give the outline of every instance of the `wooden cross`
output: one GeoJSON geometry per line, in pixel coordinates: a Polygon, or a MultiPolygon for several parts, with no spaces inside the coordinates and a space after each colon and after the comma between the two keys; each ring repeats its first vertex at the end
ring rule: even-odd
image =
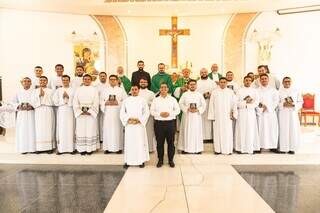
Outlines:
{"type": "Polygon", "coordinates": [[[171,17],[171,25],[172,23],[171,29],[160,29],[159,31],[159,35],[161,36],[166,35],[170,35],[171,37],[172,42],[171,46],[171,67],[174,68],[178,68],[178,36],[183,35],[190,35],[190,29],[178,29],[177,23],[178,19],[177,17],[171,17]]]}

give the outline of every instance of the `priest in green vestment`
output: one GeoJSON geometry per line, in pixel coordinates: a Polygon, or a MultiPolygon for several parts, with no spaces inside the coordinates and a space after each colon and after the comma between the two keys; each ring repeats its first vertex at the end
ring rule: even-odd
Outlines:
{"type": "Polygon", "coordinates": [[[218,70],[219,68],[217,64],[212,64],[211,69],[211,71],[208,76],[211,80],[214,80],[218,85],[219,80],[222,76],[219,72],[218,74],[218,70]]]}
{"type": "Polygon", "coordinates": [[[183,76],[176,81],[174,91],[174,97],[176,97],[178,101],[179,100],[183,93],[187,91],[188,90],[188,86],[187,85],[190,79],[190,73],[191,73],[190,69],[186,68],[182,70],[182,74],[183,76]]]}
{"type": "Polygon", "coordinates": [[[124,70],[122,66],[118,66],[117,69],[117,74],[119,78],[119,80],[122,82],[120,82],[123,86],[127,94],[130,92],[131,88],[131,82],[129,78],[124,75],[124,70]]]}
{"type": "Polygon", "coordinates": [[[174,90],[171,77],[169,74],[165,73],[165,64],[163,63],[159,63],[158,66],[158,73],[153,76],[151,80],[151,92],[152,90],[155,94],[159,93],[160,87],[160,86],[162,83],[166,83],[169,89],[169,93],[171,94],[175,91],[174,90]]]}

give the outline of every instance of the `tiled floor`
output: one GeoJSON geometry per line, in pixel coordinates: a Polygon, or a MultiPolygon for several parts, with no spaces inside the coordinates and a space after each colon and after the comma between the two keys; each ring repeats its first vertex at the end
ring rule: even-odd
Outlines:
{"type": "Polygon", "coordinates": [[[0,212],[6,213],[25,212],[57,212],[61,213],[82,212],[103,212],[106,206],[118,185],[125,172],[122,167],[116,166],[83,166],[49,165],[28,165],[0,164],[0,212]]]}
{"type": "MultiPolygon", "coordinates": [[[[213,154],[212,144],[205,144],[205,152],[201,155],[175,155],[176,168],[172,169],[166,165],[159,169],[155,167],[156,161],[156,154],[151,154],[151,160],[146,164],[146,168],[142,169],[134,167],[130,167],[126,172],[114,193],[109,203],[105,203],[106,208],[104,212],[111,213],[131,212],[146,213],[152,212],[163,213],[169,212],[182,213],[204,213],[208,212],[223,213],[243,213],[255,213],[274,212],[270,206],[241,176],[232,166],[235,165],[320,165],[320,133],[319,128],[304,128],[302,145],[296,155],[285,155],[266,153],[254,155],[241,155],[235,154],[230,156],[220,155],[218,156],[213,154]]],[[[101,151],[90,156],[70,155],[64,155],[58,156],[54,154],[50,155],[46,154],[34,155],[36,154],[24,155],[16,154],[14,150],[14,138],[12,133],[5,138],[0,139],[0,163],[12,163],[19,164],[23,163],[34,164],[57,164],[62,165],[66,164],[83,165],[123,165],[123,155],[104,155],[101,151]]],[[[62,207],[67,205],[63,202],[62,207]]],[[[41,202],[38,207],[42,207],[41,202]]],[[[75,194],[81,194],[79,191],[75,194]]]]}
{"type": "Polygon", "coordinates": [[[320,171],[320,165],[298,165],[300,166],[292,165],[289,166],[285,165],[276,166],[272,165],[247,166],[241,165],[243,166],[234,166],[239,173],[277,213],[297,213],[301,212],[306,213],[315,213],[319,212],[320,206],[320,187],[319,183],[320,171]]]}

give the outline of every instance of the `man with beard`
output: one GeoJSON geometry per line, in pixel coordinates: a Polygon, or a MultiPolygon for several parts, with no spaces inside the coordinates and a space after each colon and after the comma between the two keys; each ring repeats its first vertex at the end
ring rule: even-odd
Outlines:
{"type": "Polygon", "coordinates": [[[71,87],[75,89],[83,85],[83,78],[84,72],[85,74],[84,67],[79,65],[77,66],[76,67],[75,74],[75,78],[72,80],[71,87]]]}
{"type": "Polygon", "coordinates": [[[187,84],[190,79],[190,73],[191,73],[190,69],[186,68],[185,67],[182,71],[182,73],[183,77],[179,78],[176,83],[176,87],[174,93],[174,97],[175,97],[179,100],[183,93],[187,91],[188,89],[188,84],[187,84]]]}
{"type": "Polygon", "coordinates": [[[122,86],[125,90],[127,94],[130,92],[131,87],[131,83],[128,77],[124,75],[124,70],[122,66],[118,66],[117,69],[117,73],[119,80],[120,86],[122,86]]]}
{"type": "Polygon", "coordinates": [[[151,78],[149,73],[145,71],[144,70],[144,63],[141,59],[139,62],[138,60],[137,67],[138,65],[138,70],[132,73],[132,75],[131,84],[134,85],[138,86],[141,78],[144,77],[147,79],[148,83],[148,89],[152,88],[151,87],[151,78]]]}
{"type": "Polygon", "coordinates": [[[169,93],[172,94],[173,92],[173,86],[171,77],[169,74],[165,73],[165,64],[163,63],[159,63],[158,66],[158,70],[159,72],[152,77],[151,84],[151,89],[155,94],[159,93],[160,85],[161,83],[165,83],[168,85],[169,89],[169,93]]]}
{"type": "Polygon", "coordinates": [[[212,141],[213,137],[212,129],[213,125],[212,126],[212,121],[208,119],[208,111],[209,101],[211,94],[213,91],[217,86],[215,82],[209,78],[208,74],[208,70],[206,68],[202,68],[200,71],[200,78],[197,82],[197,91],[201,93],[205,99],[206,101],[206,109],[202,115],[202,121],[203,137],[204,141],[209,142],[207,141],[212,141]]]}
{"type": "MultiPolygon", "coordinates": [[[[152,91],[147,88],[148,86],[148,84],[147,79],[141,77],[139,86],[140,86],[139,96],[143,97],[147,103],[148,105],[149,108],[155,96],[155,95],[152,91]]],[[[155,149],[155,143],[154,126],[154,121],[153,116],[150,116],[148,119],[146,126],[147,135],[149,148],[149,152],[153,152],[155,149]]]]}
{"type": "Polygon", "coordinates": [[[219,68],[217,64],[212,64],[211,69],[211,71],[213,72],[209,73],[208,77],[212,80],[216,82],[217,86],[219,82],[219,80],[222,76],[219,72],[218,74],[218,70],[219,68]]]}
{"type": "Polygon", "coordinates": [[[239,86],[234,80],[234,75],[232,71],[228,71],[226,74],[227,84],[227,88],[228,88],[234,91],[235,95],[236,94],[239,88],[239,86]]]}
{"type": "Polygon", "coordinates": [[[273,152],[277,152],[279,133],[277,113],[277,109],[279,102],[279,94],[277,90],[271,86],[269,86],[269,78],[267,74],[260,74],[260,84],[261,86],[257,89],[259,97],[258,114],[258,121],[259,137],[261,148],[265,149],[269,149],[273,152]]]}
{"type": "Polygon", "coordinates": [[[180,108],[183,113],[181,122],[179,139],[178,144],[179,144],[178,148],[184,153],[195,153],[200,154],[203,150],[203,144],[202,115],[206,108],[206,103],[204,98],[202,94],[196,91],[197,87],[197,81],[192,79],[188,81],[188,86],[189,90],[182,95],[180,99],[179,104],[180,108]]]}

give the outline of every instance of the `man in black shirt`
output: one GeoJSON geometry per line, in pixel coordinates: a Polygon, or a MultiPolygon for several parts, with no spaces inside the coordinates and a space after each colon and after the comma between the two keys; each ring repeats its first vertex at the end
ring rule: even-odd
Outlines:
{"type": "Polygon", "coordinates": [[[145,71],[144,70],[144,62],[140,60],[140,62],[139,60],[137,64],[138,70],[138,71],[133,72],[132,75],[131,84],[137,86],[139,86],[140,79],[142,78],[147,79],[148,83],[148,89],[150,89],[151,85],[151,78],[149,73],[145,71]]]}

